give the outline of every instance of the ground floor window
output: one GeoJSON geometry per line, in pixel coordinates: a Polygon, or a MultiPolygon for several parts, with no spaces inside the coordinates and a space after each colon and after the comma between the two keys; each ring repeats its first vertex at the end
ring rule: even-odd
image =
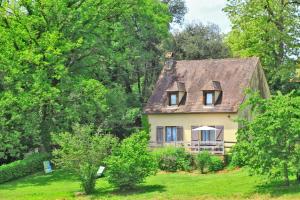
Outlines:
{"type": "Polygon", "coordinates": [[[165,141],[168,142],[177,141],[177,127],[175,126],[167,126],[166,129],[166,136],[165,141]]]}
{"type": "Polygon", "coordinates": [[[216,141],[216,131],[214,130],[202,130],[201,133],[201,141],[216,141]]]}

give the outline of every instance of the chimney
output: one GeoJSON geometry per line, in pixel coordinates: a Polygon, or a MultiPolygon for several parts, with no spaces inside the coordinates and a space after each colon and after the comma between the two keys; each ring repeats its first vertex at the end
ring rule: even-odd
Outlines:
{"type": "Polygon", "coordinates": [[[172,52],[167,52],[165,55],[165,69],[168,70],[172,70],[174,67],[176,63],[175,59],[174,58],[174,53],[172,52]]]}

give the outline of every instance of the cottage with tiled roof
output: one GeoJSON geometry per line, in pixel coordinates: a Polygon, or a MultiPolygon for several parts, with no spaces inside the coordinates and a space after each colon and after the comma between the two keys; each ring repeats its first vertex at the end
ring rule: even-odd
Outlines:
{"type": "Polygon", "coordinates": [[[240,111],[239,108],[246,98],[245,89],[249,88],[260,92],[262,97],[267,98],[270,94],[264,73],[258,58],[220,59],[196,60],[190,60],[176,61],[171,57],[169,57],[159,77],[152,95],[144,109],[145,114],[147,114],[149,122],[151,126],[151,146],[156,147],[172,145],[186,148],[192,151],[197,152],[203,150],[208,150],[220,154],[224,154],[236,141],[236,133],[238,129],[238,123],[234,120],[240,115],[250,115],[249,113],[240,111]]]}

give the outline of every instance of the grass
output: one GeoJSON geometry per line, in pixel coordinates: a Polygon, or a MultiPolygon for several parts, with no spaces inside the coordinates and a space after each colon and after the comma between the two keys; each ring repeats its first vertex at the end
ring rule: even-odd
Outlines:
{"type": "Polygon", "coordinates": [[[197,200],[228,199],[255,199],[259,200],[266,199],[300,199],[300,187],[295,184],[287,188],[279,185],[281,183],[266,184],[260,177],[252,176],[248,176],[247,171],[243,170],[237,170],[224,173],[201,175],[197,173],[160,173],[147,179],[145,183],[141,185],[133,191],[119,192],[111,187],[104,178],[98,179],[95,194],[88,196],[83,196],[75,197],[74,193],[80,191],[80,184],[77,178],[69,172],[63,171],[55,171],[54,173],[47,175],[40,173],[0,185],[0,200],[65,200],[78,199],[82,200],[95,199],[142,199],[153,199],[158,200],[167,199],[186,200],[190,199],[197,200]]]}

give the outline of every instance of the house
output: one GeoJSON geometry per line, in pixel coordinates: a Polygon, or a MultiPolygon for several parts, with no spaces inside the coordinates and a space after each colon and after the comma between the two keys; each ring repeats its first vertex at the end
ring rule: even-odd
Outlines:
{"type": "Polygon", "coordinates": [[[248,88],[258,91],[263,98],[268,98],[270,94],[269,88],[262,68],[258,58],[217,59],[197,60],[189,60],[175,61],[171,52],[167,59],[156,84],[155,88],[144,109],[144,113],[148,116],[149,123],[151,127],[151,136],[150,143],[151,147],[157,147],[170,146],[183,147],[193,152],[198,152],[203,150],[207,150],[217,154],[225,154],[236,142],[236,135],[239,125],[236,121],[237,117],[242,115],[251,119],[251,114],[248,110],[241,111],[239,108],[246,98],[245,89],[248,88]]]}

